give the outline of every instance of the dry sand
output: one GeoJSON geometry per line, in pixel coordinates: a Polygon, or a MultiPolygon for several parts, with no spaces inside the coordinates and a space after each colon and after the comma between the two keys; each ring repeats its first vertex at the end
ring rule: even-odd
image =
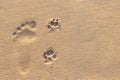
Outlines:
{"type": "Polygon", "coordinates": [[[120,80],[120,0],[0,0],[0,40],[0,80],[120,80]],[[49,22],[54,18],[58,24],[54,22],[49,22]],[[52,27],[47,28],[48,25],[52,27]],[[57,29],[56,26],[54,26],[57,25],[57,29]]]}

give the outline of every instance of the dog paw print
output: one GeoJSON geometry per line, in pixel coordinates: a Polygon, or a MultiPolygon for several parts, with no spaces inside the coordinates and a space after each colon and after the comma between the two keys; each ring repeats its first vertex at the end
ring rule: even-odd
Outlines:
{"type": "Polygon", "coordinates": [[[51,47],[46,50],[44,52],[43,56],[45,64],[52,64],[54,60],[55,61],[57,58],[57,51],[56,53],[52,47],[51,47]]]}
{"type": "Polygon", "coordinates": [[[49,32],[54,31],[58,29],[60,30],[61,29],[61,25],[59,20],[57,19],[52,19],[48,24],[47,26],[49,30],[49,32]]]}

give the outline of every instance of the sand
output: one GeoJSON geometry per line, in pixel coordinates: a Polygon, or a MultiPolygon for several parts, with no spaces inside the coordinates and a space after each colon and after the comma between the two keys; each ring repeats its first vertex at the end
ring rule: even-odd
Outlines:
{"type": "Polygon", "coordinates": [[[0,30],[0,80],[120,80],[120,0],[0,0],[0,25],[1,23],[0,30]]]}

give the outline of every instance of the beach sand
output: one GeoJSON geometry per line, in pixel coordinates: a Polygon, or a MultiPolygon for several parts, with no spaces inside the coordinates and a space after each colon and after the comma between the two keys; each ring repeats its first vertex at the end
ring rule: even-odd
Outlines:
{"type": "Polygon", "coordinates": [[[120,0],[0,0],[0,25],[1,23],[0,30],[0,80],[120,80],[120,0]]]}

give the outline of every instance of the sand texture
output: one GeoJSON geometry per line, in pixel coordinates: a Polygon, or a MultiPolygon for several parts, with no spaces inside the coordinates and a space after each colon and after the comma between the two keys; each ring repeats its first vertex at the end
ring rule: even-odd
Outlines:
{"type": "Polygon", "coordinates": [[[0,0],[0,58],[0,80],[120,80],[120,0],[0,0]]]}

